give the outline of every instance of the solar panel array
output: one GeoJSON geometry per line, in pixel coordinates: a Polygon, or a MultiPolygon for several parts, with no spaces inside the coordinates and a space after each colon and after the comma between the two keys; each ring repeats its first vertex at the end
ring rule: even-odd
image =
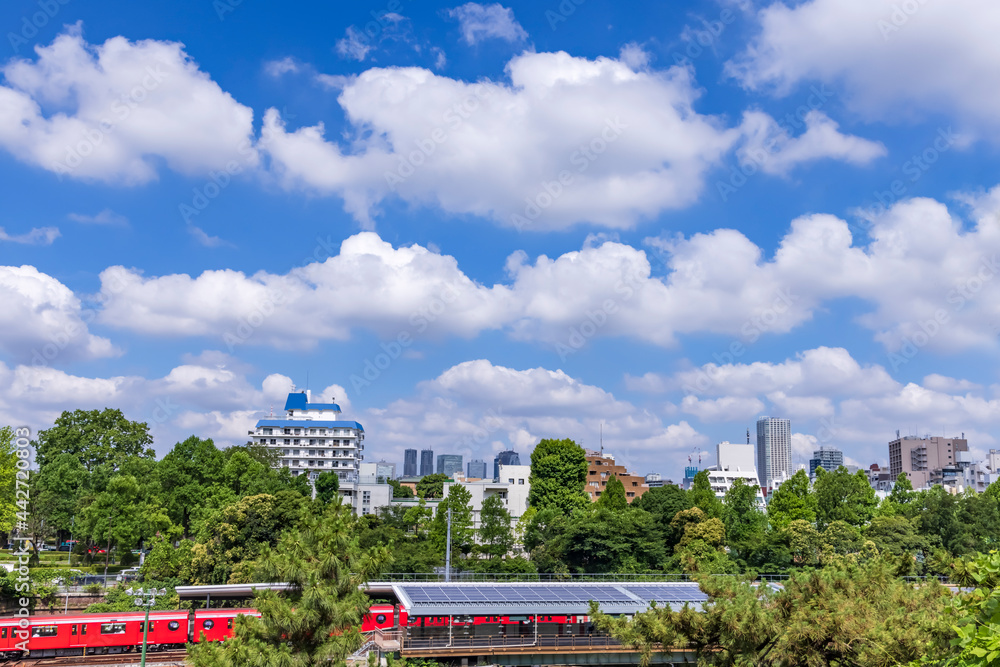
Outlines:
{"type": "Polygon", "coordinates": [[[405,585],[404,589],[412,601],[417,604],[516,603],[586,603],[592,599],[600,603],[630,603],[636,600],[615,586],[560,586],[554,585],[510,586],[499,586],[476,584],[464,584],[459,586],[405,585]]]}
{"type": "Polygon", "coordinates": [[[636,585],[630,584],[624,587],[634,595],[646,601],[667,602],[705,602],[709,597],[695,585],[663,585],[659,586],[649,585],[636,585]]]}

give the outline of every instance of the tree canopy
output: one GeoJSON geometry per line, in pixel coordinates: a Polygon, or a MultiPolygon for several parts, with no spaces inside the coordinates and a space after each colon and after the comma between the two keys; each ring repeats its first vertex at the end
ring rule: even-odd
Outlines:
{"type": "Polygon", "coordinates": [[[587,479],[587,463],[584,450],[571,439],[542,439],[535,447],[531,455],[530,487],[528,501],[529,505],[540,510],[552,508],[568,515],[575,510],[587,507],[590,503],[590,499],[584,490],[587,479]]]}

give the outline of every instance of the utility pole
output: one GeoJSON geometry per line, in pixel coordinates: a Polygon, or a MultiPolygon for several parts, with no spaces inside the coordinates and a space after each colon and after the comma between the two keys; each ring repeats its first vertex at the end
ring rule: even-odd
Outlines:
{"type": "Polygon", "coordinates": [[[149,612],[151,607],[155,605],[157,595],[162,596],[166,594],[166,589],[161,589],[158,591],[154,588],[147,591],[140,587],[136,592],[132,587],[125,592],[130,595],[137,595],[134,599],[134,605],[138,607],[145,607],[145,618],[143,626],[143,638],[141,660],[141,667],[145,667],[149,625],[149,612]]]}
{"type": "Polygon", "coordinates": [[[447,534],[446,545],[445,582],[450,582],[451,578],[451,533],[452,511],[449,505],[447,512],[447,534]]]}

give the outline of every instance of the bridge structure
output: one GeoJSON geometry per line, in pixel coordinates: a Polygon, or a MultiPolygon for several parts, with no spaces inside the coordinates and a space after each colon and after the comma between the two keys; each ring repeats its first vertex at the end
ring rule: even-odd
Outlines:
{"type": "MultiPolygon", "coordinates": [[[[372,598],[393,601],[399,621],[394,628],[369,631],[363,650],[355,657],[359,664],[370,650],[467,665],[502,665],[512,667],[538,665],[638,665],[639,651],[597,631],[589,620],[590,602],[595,601],[603,613],[629,616],[648,609],[652,603],[677,609],[687,604],[698,607],[708,599],[695,582],[686,581],[666,581],[649,578],[616,581],[603,579],[580,581],[459,581],[455,582],[383,580],[369,583],[366,590],[372,598]]],[[[180,597],[210,599],[250,597],[257,588],[283,589],[286,584],[250,584],[237,586],[177,587],[180,597]]],[[[650,664],[685,665],[697,662],[692,651],[656,652],[650,664]]]]}

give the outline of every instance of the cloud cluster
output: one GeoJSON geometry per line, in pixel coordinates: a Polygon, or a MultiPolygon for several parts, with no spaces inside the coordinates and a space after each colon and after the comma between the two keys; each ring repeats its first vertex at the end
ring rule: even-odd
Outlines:
{"type": "Polygon", "coordinates": [[[1000,136],[1000,92],[982,82],[996,80],[1000,73],[1000,45],[994,37],[1000,29],[1000,6],[990,0],[955,0],[948,3],[919,1],[886,3],[863,0],[810,0],[800,3],[776,2],[759,11],[760,34],[738,58],[728,64],[727,70],[751,90],[772,89],[784,95],[804,81],[824,81],[846,92],[844,97],[852,108],[871,117],[895,120],[908,113],[914,118],[939,113],[952,115],[995,139],[1000,136]]]}
{"type": "Polygon", "coordinates": [[[487,39],[498,39],[510,42],[517,42],[525,40],[528,36],[526,32],[514,17],[513,10],[498,3],[486,5],[473,2],[469,2],[456,8],[449,10],[448,15],[452,18],[458,20],[464,41],[471,46],[487,39]]]}
{"type": "Polygon", "coordinates": [[[150,40],[134,42],[116,36],[97,46],[86,43],[78,26],[57,37],[51,45],[36,47],[37,60],[13,60],[1,68],[6,85],[0,85],[0,146],[23,161],[67,177],[118,184],[137,184],[155,180],[160,162],[181,173],[198,174],[222,168],[233,159],[244,165],[257,164],[253,146],[252,111],[234,100],[196,66],[179,43],[150,40]]]}
{"type": "Polygon", "coordinates": [[[467,277],[455,259],[417,245],[395,248],[370,231],[347,238],[333,257],[279,275],[262,271],[252,275],[230,270],[148,277],[133,269],[113,266],[102,273],[102,292],[108,296],[99,316],[102,324],[150,335],[223,337],[246,328],[242,342],[305,349],[325,340],[347,340],[358,327],[390,340],[403,331],[417,335],[474,337],[487,330],[504,330],[514,339],[572,346],[578,338],[625,336],[657,345],[672,346],[683,334],[710,333],[728,336],[745,348],[765,336],[790,332],[836,300],[855,297],[870,307],[855,319],[897,358],[893,370],[924,348],[946,352],[995,346],[1000,316],[1000,231],[989,208],[998,191],[970,198],[975,223],[969,230],[940,203],[926,198],[903,201],[869,223],[868,238],[854,238],[847,222],[830,215],[814,214],[795,219],[772,258],[739,231],[722,229],[685,238],[649,239],[646,250],[609,240],[552,258],[516,252],[506,260],[507,282],[484,286],[467,277]]]}

